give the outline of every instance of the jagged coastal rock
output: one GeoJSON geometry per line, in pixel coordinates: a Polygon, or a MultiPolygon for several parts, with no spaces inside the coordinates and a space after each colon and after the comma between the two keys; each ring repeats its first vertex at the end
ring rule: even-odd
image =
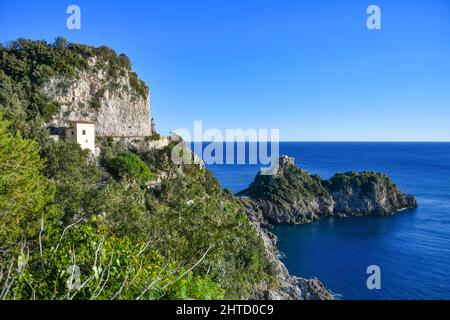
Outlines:
{"type": "Polygon", "coordinates": [[[277,289],[272,289],[262,286],[256,288],[255,294],[250,298],[261,300],[335,300],[335,295],[327,289],[323,283],[316,278],[308,279],[291,275],[280,259],[280,254],[276,246],[277,239],[275,235],[262,228],[260,223],[258,220],[254,220],[250,216],[250,221],[254,226],[262,240],[269,258],[272,262],[276,269],[276,278],[278,285],[277,289]]]}
{"type": "Polygon", "coordinates": [[[146,137],[152,135],[149,89],[143,83],[139,83],[138,91],[132,84],[140,80],[135,78],[131,71],[124,68],[117,70],[117,74],[111,75],[111,69],[108,64],[102,63],[96,57],[92,57],[87,60],[88,68],[77,70],[72,77],[53,77],[41,88],[41,93],[52,101],[56,101],[60,106],[59,112],[52,120],[49,126],[55,129],[62,128],[62,130],[68,126],[68,122],[72,120],[85,120],[95,122],[95,130],[96,136],[121,137],[146,137]]]}
{"type": "Polygon", "coordinates": [[[355,173],[357,172],[339,173],[328,180],[322,180],[318,175],[312,175],[296,166],[293,158],[282,156],[273,175],[264,175],[258,174],[255,179],[248,188],[238,193],[249,215],[255,220],[263,224],[302,224],[312,222],[326,216],[337,216],[341,217],[371,215],[390,215],[399,211],[416,208],[417,204],[415,197],[401,192],[388,176],[382,173],[370,172],[355,173]]]}

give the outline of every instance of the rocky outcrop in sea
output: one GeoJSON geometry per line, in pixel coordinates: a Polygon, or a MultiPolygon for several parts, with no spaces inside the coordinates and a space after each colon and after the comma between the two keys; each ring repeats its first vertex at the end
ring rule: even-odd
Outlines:
{"type": "Polygon", "coordinates": [[[266,230],[273,224],[301,224],[314,222],[323,217],[332,216],[342,217],[372,215],[391,215],[400,211],[417,208],[416,197],[402,193],[389,177],[382,173],[370,172],[358,172],[338,173],[328,180],[322,180],[318,175],[312,175],[296,166],[293,158],[284,156],[279,159],[279,164],[271,175],[258,174],[248,188],[238,193],[239,200],[263,241],[270,258],[276,267],[277,271],[278,289],[259,288],[255,295],[256,299],[307,300],[330,300],[338,297],[328,289],[318,278],[307,279],[291,275],[281,261],[279,252],[276,247],[276,236],[266,230]]]}
{"type": "Polygon", "coordinates": [[[372,215],[391,215],[401,211],[416,208],[417,202],[414,196],[402,193],[389,177],[382,173],[370,172],[356,172],[338,173],[328,180],[322,180],[318,175],[312,175],[296,166],[293,158],[282,156],[273,175],[264,175],[258,174],[248,188],[236,194],[241,198],[249,216],[262,225],[275,224],[301,224],[313,222],[323,217],[330,216],[342,217],[372,215]]]}

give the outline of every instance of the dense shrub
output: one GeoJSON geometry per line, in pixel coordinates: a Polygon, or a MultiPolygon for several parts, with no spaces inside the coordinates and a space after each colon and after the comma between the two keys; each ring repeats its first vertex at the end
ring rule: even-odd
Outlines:
{"type": "Polygon", "coordinates": [[[281,174],[273,175],[264,175],[258,174],[247,189],[238,194],[247,195],[253,198],[269,200],[279,204],[288,203],[292,204],[304,200],[313,198],[317,196],[325,196],[329,195],[328,190],[323,186],[321,178],[316,175],[310,175],[305,171],[293,165],[284,168],[281,174]]]}
{"type": "Polygon", "coordinates": [[[170,254],[164,256],[158,253],[149,233],[147,212],[145,208],[143,191],[140,187],[128,181],[109,181],[105,187],[97,183],[96,169],[87,161],[86,153],[77,145],[61,142],[52,145],[42,152],[49,158],[47,165],[41,158],[38,144],[8,131],[8,123],[0,117],[0,268],[2,272],[0,279],[0,299],[219,299],[223,297],[223,291],[215,280],[206,275],[193,272],[200,260],[175,261],[170,254]],[[87,214],[77,216],[77,212],[85,210],[87,214]],[[85,195],[91,192],[96,195],[91,197],[85,195]]]}
{"type": "Polygon", "coordinates": [[[223,297],[223,293],[214,282],[205,277],[196,276],[185,268],[180,267],[178,263],[160,255],[145,243],[132,242],[127,237],[121,238],[99,232],[87,223],[67,230],[56,242],[44,243],[42,255],[36,252],[21,264],[20,272],[14,275],[14,280],[8,294],[2,298],[29,299],[163,299],[219,299],[223,297]]]}
{"type": "Polygon", "coordinates": [[[129,178],[143,184],[147,183],[155,178],[147,164],[137,155],[131,152],[125,152],[120,154],[116,157],[109,161],[107,164],[108,169],[109,169],[118,176],[122,178],[129,178]]]}
{"type": "MultiPolygon", "coordinates": [[[[147,194],[146,203],[150,212],[149,220],[150,234],[159,240],[158,247],[162,252],[169,252],[179,261],[197,260],[208,250],[208,254],[196,268],[195,273],[200,275],[208,274],[225,289],[225,293],[227,298],[249,297],[259,283],[264,282],[269,285],[274,285],[274,271],[273,266],[267,257],[262,241],[258,236],[241,207],[234,198],[225,193],[216,179],[209,171],[202,169],[195,165],[185,165],[182,170],[182,174],[178,173],[176,179],[170,180],[163,180],[161,187],[147,194]]],[[[170,146],[162,151],[155,151],[152,158],[148,153],[145,159],[152,161],[151,166],[162,168],[167,172],[180,172],[174,169],[170,170],[165,166],[171,166],[170,160],[165,162],[170,154],[170,146]]]]}
{"type": "Polygon", "coordinates": [[[386,187],[388,191],[396,193],[397,192],[397,188],[390,178],[384,174],[373,172],[367,171],[357,173],[359,172],[336,173],[332,178],[325,182],[325,186],[332,192],[343,190],[350,190],[354,189],[361,190],[365,196],[369,196],[374,193],[377,186],[382,186],[386,187]]]}

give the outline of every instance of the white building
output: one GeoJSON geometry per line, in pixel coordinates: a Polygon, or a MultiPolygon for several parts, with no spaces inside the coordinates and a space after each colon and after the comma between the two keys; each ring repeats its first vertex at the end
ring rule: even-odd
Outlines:
{"type": "Polygon", "coordinates": [[[84,121],[70,121],[69,126],[66,130],[66,140],[72,142],[78,143],[83,149],[89,149],[95,156],[95,127],[94,122],[84,121]]]}

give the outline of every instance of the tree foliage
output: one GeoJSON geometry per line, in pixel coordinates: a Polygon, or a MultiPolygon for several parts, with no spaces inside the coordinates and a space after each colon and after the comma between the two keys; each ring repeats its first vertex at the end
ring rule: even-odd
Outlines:
{"type": "Polygon", "coordinates": [[[52,205],[54,193],[54,186],[46,178],[43,174],[45,163],[40,157],[39,152],[39,148],[36,142],[22,138],[20,134],[12,134],[7,129],[9,122],[4,120],[0,113],[0,249],[7,247],[13,246],[20,241],[30,241],[36,239],[40,229],[40,221],[42,218],[47,220],[54,215],[54,209],[52,205]]]}
{"type": "Polygon", "coordinates": [[[87,160],[86,153],[77,146],[63,142],[54,143],[44,153],[49,157],[47,163],[40,157],[39,148],[36,142],[22,138],[19,134],[12,134],[7,130],[8,122],[0,119],[0,233],[1,245],[0,268],[2,275],[0,279],[0,299],[219,299],[225,294],[219,284],[205,274],[198,274],[192,270],[202,262],[209,250],[198,260],[178,262],[169,252],[162,255],[158,252],[155,239],[148,232],[144,193],[140,186],[127,180],[109,180],[105,186],[96,183],[95,169],[87,160]],[[93,197],[85,196],[91,192],[93,197]],[[90,190],[78,190],[85,187],[90,190]],[[78,210],[84,213],[76,215],[78,210]],[[62,218],[56,213],[63,213],[62,218]]]}
{"type": "MultiPolygon", "coordinates": [[[[250,297],[256,284],[263,282],[273,286],[274,267],[267,258],[263,244],[250,223],[242,208],[233,197],[227,194],[220,186],[217,180],[210,172],[195,165],[185,165],[175,180],[164,180],[159,189],[147,194],[146,202],[150,213],[150,233],[160,240],[159,245],[160,250],[171,253],[180,261],[188,261],[198,259],[205,250],[212,246],[209,254],[194,271],[199,274],[210,274],[225,290],[226,297],[250,297]]],[[[170,147],[163,152],[159,151],[152,157],[148,155],[144,158],[153,160],[152,167],[167,170],[167,164],[164,160],[170,153],[170,147]]]]}
{"type": "Polygon", "coordinates": [[[86,211],[92,204],[93,198],[97,196],[97,191],[101,176],[99,169],[92,163],[88,159],[88,150],[82,150],[78,144],[64,141],[60,141],[51,144],[44,150],[43,155],[48,159],[45,171],[46,176],[55,183],[56,189],[55,200],[59,209],[63,212],[63,221],[67,223],[76,218],[82,213],[86,211]]]}
{"type": "Polygon", "coordinates": [[[65,234],[57,242],[45,243],[42,256],[36,252],[21,263],[21,272],[12,279],[14,285],[3,298],[30,299],[168,299],[219,299],[223,297],[223,293],[216,284],[206,277],[196,276],[190,271],[168,257],[161,256],[152,248],[151,243],[135,243],[126,237],[118,237],[98,232],[95,228],[87,224],[83,224],[66,230],[65,234]]]}
{"type": "Polygon", "coordinates": [[[396,186],[389,177],[384,174],[368,171],[362,172],[355,172],[339,173],[335,174],[332,178],[324,182],[326,187],[332,192],[343,190],[361,190],[365,196],[369,196],[376,193],[377,186],[382,186],[386,188],[388,192],[393,193],[398,193],[399,191],[396,186]]]}

